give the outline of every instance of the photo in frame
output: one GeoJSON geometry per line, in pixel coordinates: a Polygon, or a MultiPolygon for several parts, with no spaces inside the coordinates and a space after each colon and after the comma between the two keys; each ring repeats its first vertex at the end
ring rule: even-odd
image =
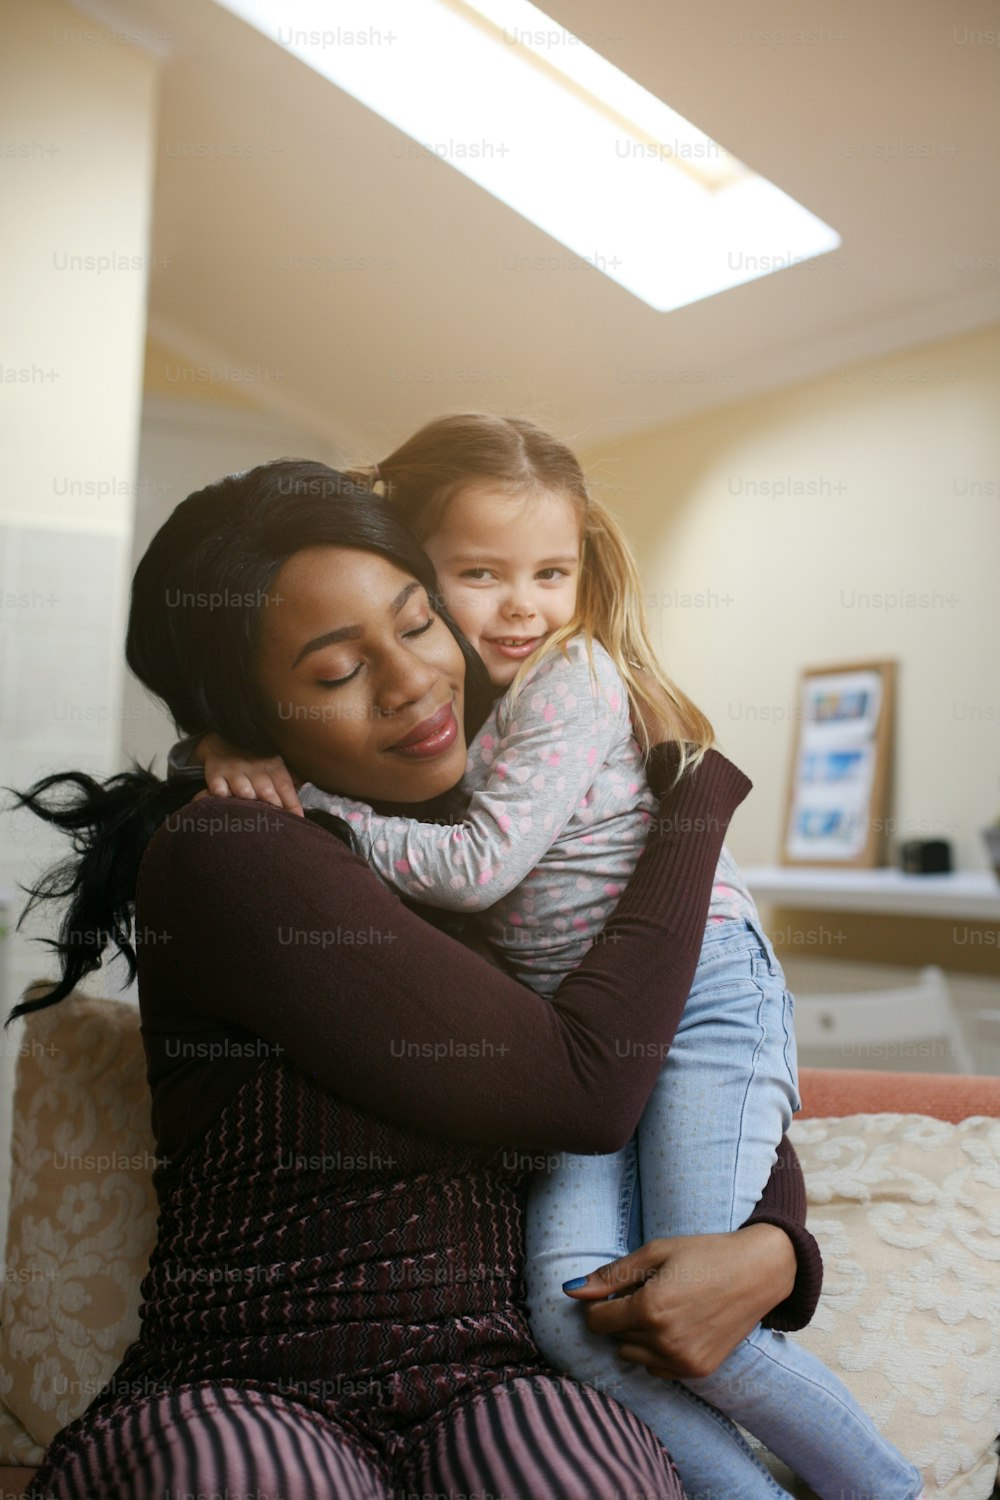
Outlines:
{"type": "Polygon", "coordinates": [[[883,660],[805,669],[800,680],[796,717],[796,733],[781,852],[782,864],[872,868],[882,862],[887,824],[896,668],[896,662],[883,660]]]}

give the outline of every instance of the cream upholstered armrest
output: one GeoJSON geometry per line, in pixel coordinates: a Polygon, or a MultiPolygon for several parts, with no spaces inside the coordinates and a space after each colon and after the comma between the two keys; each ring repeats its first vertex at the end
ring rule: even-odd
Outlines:
{"type": "Polygon", "coordinates": [[[118,1367],[126,1346],[138,1333],[139,1286],[154,1242],[157,1208],[151,1180],[155,1159],[145,1061],[136,1008],[122,1003],[74,994],[56,1006],[32,1014],[9,1033],[18,1039],[11,1152],[11,1190],[5,1277],[0,1299],[0,1399],[35,1441],[44,1447],[53,1435],[83,1410],[118,1367]]]}

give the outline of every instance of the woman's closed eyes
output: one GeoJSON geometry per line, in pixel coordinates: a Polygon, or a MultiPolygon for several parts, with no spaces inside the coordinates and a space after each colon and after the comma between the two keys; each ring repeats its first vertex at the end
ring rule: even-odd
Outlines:
{"type": "MultiPolygon", "coordinates": [[[[349,674],[338,678],[328,679],[317,679],[317,685],[324,688],[334,688],[345,684],[353,680],[361,670],[362,662],[358,664],[349,674]]],[[[426,622],[403,633],[403,638],[407,639],[421,636],[427,633],[436,622],[437,617],[432,615],[426,622]]]]}

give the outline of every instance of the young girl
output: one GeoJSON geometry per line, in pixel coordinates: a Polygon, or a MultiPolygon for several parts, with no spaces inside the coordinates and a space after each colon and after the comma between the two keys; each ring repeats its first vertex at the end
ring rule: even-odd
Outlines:
{"type": "MultiPolygon", "coordinates": [[[[377,815],[366,805],[302,787],[301,801],[347,819],[377,874],[399,892],[434,906],[480,914],[485,934],[522,981],[550,996],[600,932],[640,854],[655,804],[646,783],[642,750],[664,737],[686,745],[683,774],[693,775],[713,736],[707,720],[661,670],[647,636],[638,573],[617,523],[589,497],[579,464],[567,448],[527,421],[468,415],[433,421],[361,479],[383,484],[433,559],[447,608],[484,660],[502,697],[470,748],[463,788],[469,805],[458,823],[440,825],[377,815]]],[[[580,1287],[588,1273],[652,1237],[726,1232],[741,1225],[757,1202],[798,1101],[792,998],[743,878],[724,849],[692,993],[633,1142],[612,1156],[567,1156],[532,1182],[527,1213],[527,1294],[534,1338],[551,1363],[625,1403],[651,1427],[669,1450],[688,1492],[745,1500],[786,1494],[752,1454],[735,1423],[752,1432],[826,1500],[913,1500],[922,1493],[921,1475],[884,1439],[834,1375],[781,1333],[758,1326],[711,1376],[673,1381],[621,1361],[610,1339],[590,1333],[566,1292],[580,1287]]],[[[280,767],[247,761],[220,743],[201,742],[207,783],[213,793],[276,796],[280,767]]],[[[331,691],[363,669],[349,640],[331,691]]],[[[435,745],[433,724],[410,751],[435,745]]]]}

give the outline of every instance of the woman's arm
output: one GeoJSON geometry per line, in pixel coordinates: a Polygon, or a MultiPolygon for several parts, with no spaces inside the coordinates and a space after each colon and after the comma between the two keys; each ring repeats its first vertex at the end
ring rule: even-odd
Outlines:
{"type": "Polygon", "coordinates": [[[698,1377],[711,1374],[760,1321],[767,1323],[774,1303],[784,1304],[795,1279],[795,1252],[784,1233],[768,1225],[751,1225],[733,1232],[652,1240],[628,1256],[596,1270],[586,1280],[586,1284],[567,1293],[574,1299],[589,1303],[584,1316],[591,1331],[616,1339],[621,1356],[664,1377],[698,1377]]]}
{"type": "MultiPolygon", "coordinates": [[[[144,996],[165,1016],[194,1007],[275,1040],[299,1066],[362,1107],[424,1129],[511,1145],[599,1151],[615,1149],[634,1129],[686,998],[700,948],[711,880],[730,814],[749,788],[745,778],[714,754],[691,780],[662,800],[650,845],[607,930],[612,941],[593,950],[550,1005],[431,928],[400,905],[335,838],[267,809],[216,801],[187,809],[152,845],[141,878],[137,926],[159,938],[139,950],[144,996]],[[284,866],[303,897],[300,910],[267,911],[269,897],[285,893],[284,866]],[[421,1055],[400,1055],[399,1042],[423,1012],[421,1055]],[[466,1024],[471,1003],[481,1023],[478,1038],[466,1024]],[[454,996],[448,1032],[439,1002],[454,996]],[[652,988],[633,987],[629,976],[643,972],[652,988]],[[316,860],[328,884],[316,882],[316,860]]],[[[707,1308],[698,1286],[708,1237],[645,1246],[653,1264],[665,1244],[677,1276],[655,1276],[629,1302],[633,1337],[626,1344],[687,1369],[736,1346],[748,1317],[777,1328],[800,1328],[811,1318],[822,1277],[818,1249],[804,1228],[804,1193],[799,1163],[785,1140],[759,1206],[743,1229],[720,1239],[712,1251],[724,1289],[707,1308]],[[685,1292],[669,1306],[660,1299],[671,1287],[685,1292]]],[[[656,791],[670,785],[677,764],[672,748],[659,747],[648,770],[656,791]]]]}
{"type": "Polygon", "coordinates": [[[591,1330],[617,1339],[622,1356],[660,1375],[693,1377],[712,1373],[759,1321],[774,1330],[791,1331],[804,1327],[812,1318],[822,1288],[822,1261],[817,1243],[805,1228],[805,1186],[799,1161],[786,1136],[778,1145],[777,1160],[758,1206],[742,1228],[732,1233],[653,1239],[631,1254],[594,1270],[569,1296],[589,1304],[585,1316],[591,1330]]]}
{"type": "MultiPolygon", "coordinates": [[[[213,1016],[282,1047],[293,1063],[349,1102],[413,1128],[501,1146],[607,1152],[625,1143],[638,1122],[689,992],[701,947],[714,871],[731,814],[750,789],[746,777],[714,751],[662,799],[650,840],[602,937],[550,1002],[542,999],[409,912],[344,845],[317,826],[266,806],[211,798],[184,808],[151,842],[141,871],[136,927],[165,935],[139,949],[140,983],[149,1001],[167,1015],[171,1005],[213,1016]]],[[[676,758],[668,751],[651,774],[669,779],[676,758]]]]}
{"type": "Polygon", "coordinates": [[[359,838],[368,864],[395,890],[435,907],[473,912],[486,910],[514,890],[560,838],[617,741],[631,737],[625,688],[604,648],[595,645],[593,673],[583,641],[572,640],[567,654],[544,659],[536,676],[527,679],[515,703],[503,716],[516,721],[501,733],[495,711],[470,746],[475,788],[460,820],[445,825],[377,815],[365,802],[332,796],[308,784],[301,792],[302,803],[345,819],[359,838]]]}

